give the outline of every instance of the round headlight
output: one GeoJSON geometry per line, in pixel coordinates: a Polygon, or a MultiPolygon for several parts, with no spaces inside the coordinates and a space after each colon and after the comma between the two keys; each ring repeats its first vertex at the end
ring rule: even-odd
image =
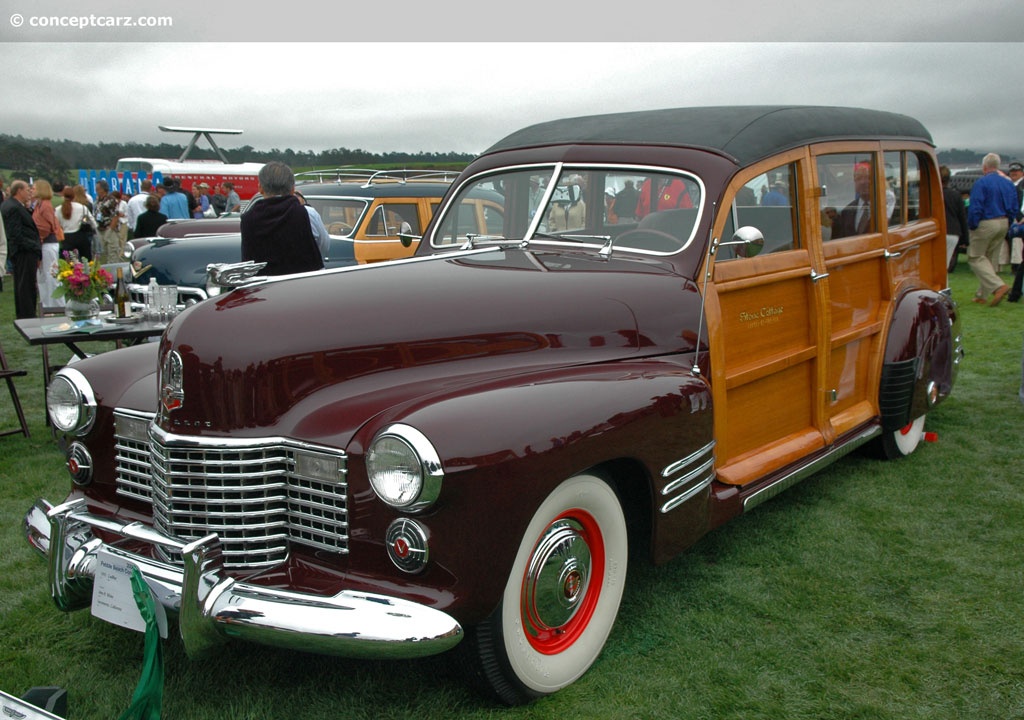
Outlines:
{"type": "Polygon", "coordinates": [[[47,389],[47,408],[50,419],[56,429],[66,433],[84,434],[91,426],[95,417],[96,401],[91,387],[83,374],[72,368],[64,368],[53,379],[47,389]]]}
{"type": "Polygon", "coordinates": [[[366,456],[367,471],[370,483],[377,495],[390,506],[410,511],[420,510],[433,504],[439,494],[443,473],[438,455],[424,435],[411,426],[397,424],[387,427],[371,444],[366,456]]]}

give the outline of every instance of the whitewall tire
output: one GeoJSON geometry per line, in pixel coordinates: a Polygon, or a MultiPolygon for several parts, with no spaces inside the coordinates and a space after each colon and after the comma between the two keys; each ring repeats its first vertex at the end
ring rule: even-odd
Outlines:
{"type": "Polygon", "coordinates": [[[617,616],[625,584],[628,556],[627,526],[619,497],[606,480],[585,473],[569,479],[558,486],[537,509],[522,538],[498,609],[474,631],[478,671],[501,700],[509,704],[519,704],[561,689],[581,677],[600,655],[617,616]]]}

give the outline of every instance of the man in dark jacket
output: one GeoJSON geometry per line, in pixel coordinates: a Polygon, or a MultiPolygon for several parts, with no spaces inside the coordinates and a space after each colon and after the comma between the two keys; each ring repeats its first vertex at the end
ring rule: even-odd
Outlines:
{"type": "Polygon", "coordinates": [[[324,267],[323,260],[313,236],[307,211],[294,195],[294,175],[286,163],[270,162],[261,169],[258,176],[262,199],[251,205],[241,217],[242,261],[267,262],[262,275],[280,275],[320,270],[324,267]]]}
{"type": "Polygon", "coordinates": [[[36,273],[42,258],[42,249],[38,231],[28,207],[31,199],[31,191],[27,183],[19,179],[11,183],[9,196],[0,206],[0,213],[4,224],[8,245],[8,254],[13,266],[16,319],[36,317],[37,300],[36,273]]]}
{"type": "Polygon", "coordinates": [[[958,262],[958,253],[966,250],[969,242],[969,230],[967,222],[966,206],[960,192],[950,186],[951,173],[948,167],[944,165],[940,167],[940,174],[947,227],[947,240],[951,242],[951,237],[956,237],[956,243],[948,260],[948,272],[953,272],[958,262]]]}

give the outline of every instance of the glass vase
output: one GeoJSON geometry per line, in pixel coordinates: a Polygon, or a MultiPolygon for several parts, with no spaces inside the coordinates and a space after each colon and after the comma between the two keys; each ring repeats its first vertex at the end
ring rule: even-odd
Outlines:
{"type": "Polygon", "coordinates": [[[65,314],[68,319],[73,321],[94,319],[99,317],[100,310],[99,301],[95,299],[89,300],[80,300],[68,298],[65,305],[65,314]]]}

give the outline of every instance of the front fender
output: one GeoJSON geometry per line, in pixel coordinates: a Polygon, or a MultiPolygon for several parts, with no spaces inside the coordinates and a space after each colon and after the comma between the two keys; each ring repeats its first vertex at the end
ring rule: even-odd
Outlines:
{"type": "Polygon", "coordinates": [[[431,541],[430,557],[456,579],[455,595],[468,605],[456,615],[462,622],[475,622],[490,613],[497,604],[525,529],[537,507],[560,482],[585,470],[604,469],[605,476],[624,464],[635,470],[613,479],[626,505],[648,515],[640,520],[669,545],[687,545],[706,530],[708,491],[698,493],[670,513],[655,511],[666,503],[661,490],[675,479],[662,473],[699,448],[711,446],[712,423],[710,394],[705,382],[677,363],[657,361],[614,363],[554,370],[507,378],[423,398],[381,416],[358,433],[350,449],[349,481],[354,485],[366,482],[362,451],[380,430],[396,421],[411,425],[425,434],[440,455],[444,472],[443,488],[435,506],[417,519],[427,527],[431,541]]]}

